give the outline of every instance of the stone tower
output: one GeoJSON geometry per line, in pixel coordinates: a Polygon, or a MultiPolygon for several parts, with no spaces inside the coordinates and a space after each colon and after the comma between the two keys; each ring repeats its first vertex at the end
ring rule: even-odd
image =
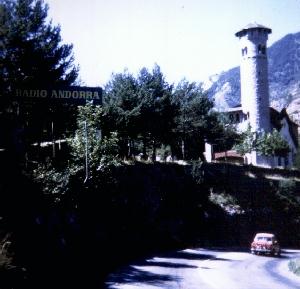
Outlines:
{"type": "Polygon", "coordinates": [[[268,37],[272,30],[264,26],[257,24],[256,22],[249,24],[244,28],[236,33],[235,36],[239,37],[241,58],[240,72],[241,80],[241,103],[242,109],[251,126],[252,131],[259,132],[263,130],[267,132],[271,131],[270,124],[269,91],[268,80],[268,70],[267,47],[266,45],[268,37]]]}

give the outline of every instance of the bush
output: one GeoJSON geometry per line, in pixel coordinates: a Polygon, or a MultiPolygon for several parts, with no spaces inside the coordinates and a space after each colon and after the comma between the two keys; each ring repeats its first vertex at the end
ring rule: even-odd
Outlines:
{"type": "Polygon", "coordinates": [[[288,264],[288,266],[289,270],[298,276],[300,276],[300,259],[293,259],[295,260],[290,260],[288,264]]]}

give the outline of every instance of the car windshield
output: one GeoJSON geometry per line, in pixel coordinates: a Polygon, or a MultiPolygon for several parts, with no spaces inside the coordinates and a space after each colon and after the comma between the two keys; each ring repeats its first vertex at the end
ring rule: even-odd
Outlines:
{"type": "Polygon", "coordinates": [[[256,240],[258,241],[271,242],[272,240],[272,238],[270,237],[257,237],[256,240]]]}

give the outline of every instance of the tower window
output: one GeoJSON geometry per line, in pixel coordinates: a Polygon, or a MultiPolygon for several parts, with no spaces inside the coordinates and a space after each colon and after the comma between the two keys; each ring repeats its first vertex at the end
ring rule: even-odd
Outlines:
{"type": "Polygon", "coordinates": [[[240,118],[239,114],[236,114],[236,122],[239,123],[240,122],[240,118]]]}
{"type": "Polygon", "coordinates": [[[263,45],[259,44],[258,47],[258,54],[261,54],[265,55],[266,53],[266,49],[265,45],[263,45]]]}
{"type": "Polygon", "coordinates": [[[242,49],[242,56],[247,55],[247,47],[246,47],[242,49]]]}

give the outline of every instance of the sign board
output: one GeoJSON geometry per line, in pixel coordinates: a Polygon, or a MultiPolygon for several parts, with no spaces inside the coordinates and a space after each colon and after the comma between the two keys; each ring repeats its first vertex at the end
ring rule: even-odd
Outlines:
{"type": "Polygon", "coordinates": [[[15,96],[16,100],[25,101],[46,101],[50,103],[55,102],[62,102],[74,104],[84,104],[87,102],[91,102],[96,105],[102,105],[102,88],[98,87],[89,87],[73,86],[68,87],[60,88],[53,88],[49,89],[43,88],[39,89],[35,88],[30,89],[18,88],[15,92],[15,96]]]}

